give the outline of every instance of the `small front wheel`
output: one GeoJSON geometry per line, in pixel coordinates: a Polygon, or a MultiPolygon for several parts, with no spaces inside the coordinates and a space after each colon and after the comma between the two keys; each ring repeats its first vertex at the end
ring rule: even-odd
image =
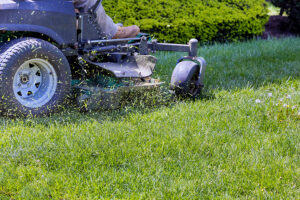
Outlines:
{"type": "Polygon", "coordinates": [[[201,87],[199,83],[199,77],[200,69],[199,65],[191,61],[182,61],[176,66],[173,72],[171,80],[171,90],[175,91],[176,96],[186,98],[194,98],[198,95],[199,95],[201,91],[201,87]]]}
{"type": "Polygon", "coordinates": [[[69,64],[66,58],[58,48],[47,42],[39,39],[27,38],[14,40],[8,43],[2,48],[2,52],[0,55],[0,95],[1,99],[0,104],[0,108],[7,116],[30,116],[28,115],[35,116],[46,115],[59,109],[64,103],[66,98],[70,91],[71,83],[71,73],[69,64]]]}

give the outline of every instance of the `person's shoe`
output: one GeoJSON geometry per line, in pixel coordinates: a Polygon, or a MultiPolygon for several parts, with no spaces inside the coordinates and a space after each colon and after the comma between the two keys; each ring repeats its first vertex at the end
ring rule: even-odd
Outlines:
{"type": "Polygon", "coordinates": [[[140,32],[140,28],[138,26],[134,25],[132,26],[124,27],[120,27],[119,25],[117,32],[113,38],[112,39],[130,38],[136,37],[140,32]]]}

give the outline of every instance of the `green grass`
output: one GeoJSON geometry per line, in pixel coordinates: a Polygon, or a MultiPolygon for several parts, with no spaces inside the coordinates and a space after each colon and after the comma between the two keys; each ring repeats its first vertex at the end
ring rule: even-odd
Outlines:
{"type": "MultiPolygon", "coordinates": [[[[204,98],[194,101],[183,101],[167,105],[158,105],[154,107],[140,106],[129,106],[120,110],[95,112],[83,114],[71,109],[48,118],[30,119],[10,119],[0,118],[0,199],[98,199],[103,198],[132,199],[299,199],[300,164],[299,160],[300,82],[300,38],[288,38],[278,40],[258,41],[202,47],[199,52],[209,63],[206,76],[204,98]]],[[[160,62],[155,76],[169,82],[172,69],[181,53],[158,53],[160,62]]]]}

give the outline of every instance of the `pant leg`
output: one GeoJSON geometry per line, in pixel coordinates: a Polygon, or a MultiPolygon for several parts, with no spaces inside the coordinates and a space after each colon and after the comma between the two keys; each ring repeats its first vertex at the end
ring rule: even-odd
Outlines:
{"type": "Polygon", "coordinates": [[[99,25],[101,28],[101,34],[105,37],[109,39],[111,39],[117,33],[118,27],[113,21],[106,13],[103,6],[102,7],[102,3],[101,6],[100,4],[96,10],[97,15],[97,19],[96,20],[99,25]]]}
{"type": "MultiPolygon", "coordinates": [[[[106,13],[101,3],[96,10],[96,16],[97,14],[96,20],[101,30],[101,36],[106,38],[111,39],[117,32],[118,27],[113,21],[106,13]]],[[[87,12],[89,8],[93,6],[96,2],[98,0],[73,0],[75,8],[79,9],[80,12],[87,12]]]]}

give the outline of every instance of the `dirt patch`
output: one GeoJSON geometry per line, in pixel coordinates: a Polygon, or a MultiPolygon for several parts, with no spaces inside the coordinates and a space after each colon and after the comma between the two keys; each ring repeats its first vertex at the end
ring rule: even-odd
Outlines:
{"type": "Polygon", "coordinates": [[[289,22],[288,17],[284,16],[271,16],[269,21],[266,25],[265,27],[265,31],[263,34],[263,38],[266,39],[269,37],[278,37],[276,38],[284,37],[288,37],[295,36],[295,34],[291,32],[289,26],[289,22]]]}

